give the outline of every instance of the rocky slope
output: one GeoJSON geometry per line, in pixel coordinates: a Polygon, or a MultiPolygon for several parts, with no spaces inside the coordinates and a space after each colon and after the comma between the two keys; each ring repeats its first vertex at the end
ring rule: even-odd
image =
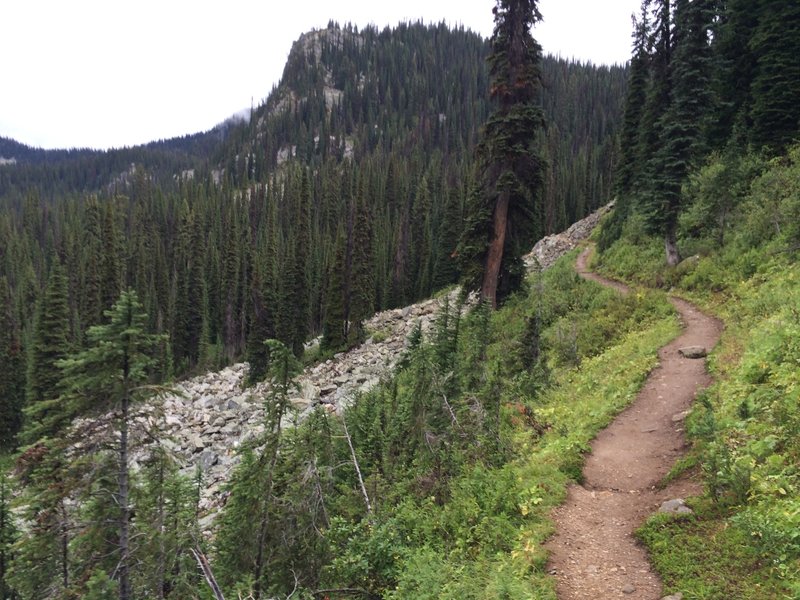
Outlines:
{"type": "MultiPolygon", "coordinates": [[[[224,503],[223,485],[238,461],[237,450],[243,442],[263,432],[262,405],[269,389],[267,382],[245,388],[247,364],[239,363],[219,371],[206,374],[182,382],[176,386],[176,393],[168,395],[159,407],[151,406],[137,420],[140,425],[155,434],[145,437],[153,444],[155,439],[174,456],[187,474],[195,474],[198,467],[202,473],[203,488],[200,505],[205,527],[209,525],[217,508],[224,503]]],[[[442,296],[403,308],[378,313],[365,324],[371,335],[363,344],[322,363],[307,367],[299,379],[299,393],[291,400],[295,409],[285,425],[301,420],[320,404],[332,412],[340,411],[357,393],[367,391],[392,372],[408,343],[408,336],[418,322],[425,334],[432,329],[438,310],[446,299],[442,296]]],[[[528,267],[545,269],[588,237],[603,215],[610,209],[610,204],[573,225],[567,231],[541,239],[524,259],[528,267]]],[[[146,442],[134,456],[134,462],[144,460],[149,446],[146,442]]],[[[453,290],[446,297],[454,307],[459,290],[453,290]]]]}

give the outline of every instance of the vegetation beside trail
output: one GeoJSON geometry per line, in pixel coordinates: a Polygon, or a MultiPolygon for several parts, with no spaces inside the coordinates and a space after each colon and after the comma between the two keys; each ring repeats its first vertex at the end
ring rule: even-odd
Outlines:
{"type": "Polygon", "coordinates": [[[650,522],[641,532],[669,589],[683,592],[685,598],[794,598],[800,595],[800,345],[800,267],[798,263],[800,208],[800,148],[795,147],[785,156],[769,160],[751,153],[743,156],[714,156],[692,176],[686,190],[690,203],[681,220],[678,240],[683,255],[690,257],[673,269],[663,269],[662,241],[645,234],[638,219],[629,219],[621,239],[598,257],[597,267],[607,275],[672,290],[722,318],[726,326],[721,342],[708,362],[716,383],[699,397],[686,425],[694,447],[691,463],[699,463],[706,487],[705,496],[692,502],[697,515],[675,522],[661,517],[650,522]]]}
{"type": "MultiPolygon", "coordinates": [[[[542,546],[552,530],[549,511],[563,500],[568,480],[579,478],[584,455],[593,436],[632,400],[657,359],[656,350],[679,331],[674,313],[661,293],[639,292],[624,298],[574,274],[574,252],[541,276],[534,276],[525,292],[515,295],[495,314],[482,307],[461,318],[451,308],[429,339],[416,339],[395,379],[358,398],[339,421],[321,414],[284,436],[277,478],[287,483],[273,503],[287,509],[308,502],[296,469],[312,460],[299,449],[314,447],[314,475],[319,485],[317,531],[283,511],[269,515],[282,539],[302,543],[302,554],[291,544],[284,550],[274,549],[263,570],[272,574],[270,594],[289,593],[296,577],[310,589],[354,589],[366,596],[397,598],[555,598],[553,581],[544,573],[546,554],[542,546]],[[321,439],[331,440],[329,448],[322,452],[321,439]],[[351,454],[345,436],[350,437],[354,450],[351,454]]],[[[254,584],[247,556],[257,546],[246,503],[225,510],[217,557],[226,584],[244,593],[254,584]]],[[[256,459],[246,461],[231,486],[233,499],[252,489],[256,459]]]]}

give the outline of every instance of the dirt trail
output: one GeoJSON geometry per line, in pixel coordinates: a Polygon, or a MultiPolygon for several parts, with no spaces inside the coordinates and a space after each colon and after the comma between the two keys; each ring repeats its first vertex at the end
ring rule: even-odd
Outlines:
{"type": "MultiPolygon", "coordinates": [[[[633,531],[666,500],[685,497],[699,492],[698,484],[690,480],[678,480],[662,491],[654,488],[684,452],[683,417],[698,391],[711,383],[703,360],[686,359],[679,355],[678,348],[695,345],[711,349],[718,341],[722,328],[720,321],[705,315],[688,302],[671,297],[671,302],[679,312],[684,326],[683,333],[659,351],[659,366],[652,371],[634,403],[594,439],[584,470],[585,484],[570,486],[566,503],[554,512],[556,533],[547,544],[551,554],[549,569],[556,576],[559,600],[584,600],[625,598],[639,600],[657,600],[662,597],[662,587],[657,574],[651,569],[645,549],[634,538],[633,531]]],[[[626,293],[629,289],[621,283],[608,280],[588,271],[586,264],[592,248],[587,248],[578,258],[576,269],[584,277],[626,293]]]]}

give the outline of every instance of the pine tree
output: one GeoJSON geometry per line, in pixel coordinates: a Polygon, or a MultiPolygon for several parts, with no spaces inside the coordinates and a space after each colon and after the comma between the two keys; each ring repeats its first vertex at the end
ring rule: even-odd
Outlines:
{"type": "Polygon", "coordinates": [[[61,266],[56,258],[52,266],[45,289],[37,307],[29,356],[29,367],[26,396],[25,421],[20,437],[21,441],[26,444],[31,444],[44,436],[52,436],[58,432],[68,417],[59,399],[61,372],[57,366],[58,362],[66,358],[71,350],[69,335],[69,314],[67,292],[67,283],[61,266]]]}
{"type": "Polygon", "coordinates": [[[479,191],[480,204],[471,208],[470,221],[471,228],[465,231],[461,246],[462,260],[481,264],[476,271],[480,276],[480,282],[470,278],[465,283],[470,287],[480,287],[482,297],[493,306],[521,285],[524,273],[520,258],[544,228],[539,200],[543,181],[543,163],[536,141],[544,125],[543,111],[540,104],[541,76],[541,46],[531,37],[530,28],[542,19],[535,0],[498,0],[494,9],[495,23],[489,60],[491,82],[490,97],[496,102],[496,108],[486,123],[478,154],[480,169],[479,191]]]}
{"type": "Polygon", "coordinates": [[[159,336],[146,333],[145,326],[147,318],[134,290],[122,291],[118,300],[106,314],[107,324],[91,327],[87,333],[89,345],[86,350],[59,363],[64,373],[64,397],[74,408],[74,413],[103,415],[113,410],[115,416],[115,433],[109,443],[117,448],[112,479],[116,479],[116,489],[112,497],[107,500],[110,510],[116,514],[116,533],[114,542],[111,548],[106,548],[103,555],[113,554],[117,563],[116,578],[119,584],[119,600],[131,599],[130,571],[131,567],[130,525],[131,515],[129,464],[129,430],[132,404],[154,393],[145,385],[160,342],[159,336]]]}
{"type": "Polygon", "coordinates": [[[13,314],[13,308],[10,289],[6,277],[0,277],[0,448],[6,450],[14,448],[16,441],[16,436],[22,424],[22,412],[24,401],[25,377],[24,363],[21,345],[19,328],[13,314]]]}

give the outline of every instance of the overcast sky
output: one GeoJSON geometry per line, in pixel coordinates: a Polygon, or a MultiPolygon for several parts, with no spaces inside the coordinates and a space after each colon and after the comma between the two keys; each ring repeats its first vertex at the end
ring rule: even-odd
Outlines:
{"type": "MultiPolygon", "coordinates": [[[[130,145],[207,130],[233,113],[260,103],[279,79],[292,42],[308,29],[325,27],[329,19],[357,24],[394,25],[403,20],[462,24],[488,38],[491,34],[493,0],[227,0],[213,3],[200,0],[3,0],[0,12],[0,136],[11,137],[26,144],[48,148],[83,147],[104,148],[130,145]]],[[[540,0],[539,6],[545,20],[532,33],[548,53],[604,64],[624,63],[630,55],[631,12],[636,12],[641,0],[540,0]]]]}

